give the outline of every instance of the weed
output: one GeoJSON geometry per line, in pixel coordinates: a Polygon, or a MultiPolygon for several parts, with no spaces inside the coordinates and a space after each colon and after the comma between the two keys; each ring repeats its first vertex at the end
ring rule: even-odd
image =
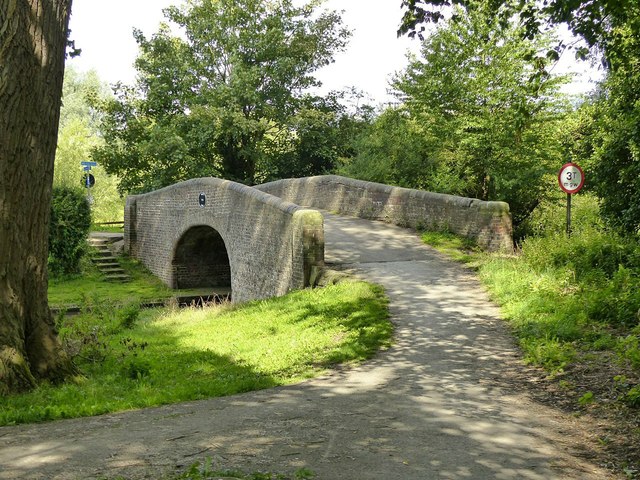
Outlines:
{"type": "Polygon", "coordinates": [[[245,480],[310,480],[316,477],[314,472],[306,468],[303,468],[295,472],[293,476],[275,473],[263,472],[245,473],[238,470],[222,470],[214,469],[210,458],[206,458],[204,462],[197,462],[191,465],[186,472],[179,475],[175,480],[212,480],[222,478],[245,480]]]}
{"type": "Polygon", "coordinates": [[[640,338],[636,335],[630,335],[623,338],[618,339],[616,349],[621,359],[629,363],[633,368],[640,369],[640,338]]]}
{"type": "Polygon", "coordinates": [[[624,398],[624,399],[627,404],[632,407],[640,407],[640,384],[628,390],[624,398]]]}
{"type": "Polygon", "coordinates": [[[131,359],[126,361],[121,371],[124,377],[129,379],[136,380],[140,380],[146,377],[149,377],[151,372],[151,366],[150,362],[138,359],[131,359]]]}
{"type": "Polygon", "coordinates": [[[137,304],[131,304],[118,310],[118,322],[120,327],[124,329],[132,329],[135,325],[139,318],[140,312],[140,306],[137,304]]]}
{"type": "Polygon", "coordinates": [[[593,393],[594,392],[589,391],[584,394],[578,399],[578,403],[582,406],[585,406],[595,401],[595,397],[593,393]]]}

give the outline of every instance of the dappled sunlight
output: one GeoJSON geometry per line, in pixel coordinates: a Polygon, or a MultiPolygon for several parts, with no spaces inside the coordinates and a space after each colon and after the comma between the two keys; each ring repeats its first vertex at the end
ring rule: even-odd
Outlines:
{"type": "MultiPolygon", "coordinates": [[[[359,367],[334,369],[324,376],[293,385],[232,396],[90,419],[92,433],[60,462],[59,471],[86,468],[93,473],[139,475],[176,469],[209,456],[215,466],[253,471],[291,471],[304,467],[316,472],[320,479],[515,479],[538,480],[561,479],[603,479],[609,476],[585,459],[593,456],[592,446],[585,444],[577,451],[560,413],[537,403],[514,387],[513,373],[522,368],[519,352],[498,315],[498,309],[488,301],[470,271],[447,261],[405,230],[397,237],[383,232],[379,223],[369,229],[359,220],[347,228],[343,219],[326,215],[327,259],[353,269],[360,276],[384,286],[390,298],[390,312],[395,328],[393,345],[359,367]],[[88,467],[88,454],[97,463],[88,467]],[[98,458],[90,452],[101,450],[98,458]]],[[[38,478],[40,455],[48,444],[37,425],[0,428],[0,478],[38,478]],[[16,459],[4,453],[7,447],[19,449],[22,444],[36,448],[16,459]]],[[[72,421],[59,423],[60,443],[73,442],[77,432],[72,421]]],[[[297,321],[321,313],[313,304],[297,321]]]]}

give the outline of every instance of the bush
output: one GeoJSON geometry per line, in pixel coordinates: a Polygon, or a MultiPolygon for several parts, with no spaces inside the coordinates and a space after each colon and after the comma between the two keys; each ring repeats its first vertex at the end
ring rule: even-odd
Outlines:
{"type": "Polygon", "coordinates": [[[601,230],[591,229],[569,237],[563,234],[553,234],[542,237],[530,237],[522,243],[523,260],[538,273],[561,272],[567,279],[567,286],[572,283],[580,295],[580,303],[590,319],[615,327],[634,327],[640,320],[640,247],[635,238],[601,230]]]}
{"type": "Polygon", "coordinates": [[[53,191],[49,238],[49,257],[48,264],[50,273],[55,276],[78,273],[81,259],[86,250],[86,240],[91,224],[91,214],[89,205],[81,191],[67,187],[55,187],[53,191]]]}

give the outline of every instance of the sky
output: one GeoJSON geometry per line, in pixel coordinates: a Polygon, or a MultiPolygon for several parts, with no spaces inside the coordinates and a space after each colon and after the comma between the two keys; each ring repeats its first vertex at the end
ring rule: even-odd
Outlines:
{"type": "MultiPolygon", "coordinates": [[[[409,50],[417,53],[419,49],[418,41],[405,37],[397,38],[396,33],[401,17],[400,0],[327,0],[326,8],[343,11],[343,21],[353,32],[347,50],[336,55],[334,63],[318,72],[317,76],[323,83],[323,91],[337,90],[353,86],[364,92],[374,104],[393,101],[393,96],[387,93],[390,76],[407,66],[406,54],[409,50]]],[[[111,84],[121,81],[129,85],[136,79],[133,64],[137,54],[137,46],[132,34],[134,28],[140,29],[148,36],[156,32],[159,24],[164,19],[162,9],[173,4],[180,4],[181,0],[74,0],[70,24],[71,38],[83,53],[78,57],[68,60],[68,64],[81,71],[96,70],[101,79],[111,84]]],[[[576,68],[568,57],[556,70],[587,70],[585,74],[567,90],[576,93],[587,91],[592,87],[588,77],[598,77],[586,65],[576,68]]]]}

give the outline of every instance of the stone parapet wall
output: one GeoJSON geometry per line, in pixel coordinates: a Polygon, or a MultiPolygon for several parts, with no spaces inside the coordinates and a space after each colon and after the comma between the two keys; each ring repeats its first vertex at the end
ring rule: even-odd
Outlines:
{"type": "Polygon", "coordinates": [[[397,187],[332,175],[326,175],[296,179],[286,179],[260,185],[254,188],[295,204],[368,219],[379,220],[394,224],[418,229],[445,230],[473,239],[480,246],[491,251],[512,250],[512,224],[508,204],[504,202],[487,202],[475,199],[397,187]]]}
{"type": "Polygon", "coordinates": [[[125,251],[142,262],[167,285],[173,288],[177,287],[179,267],[175,263],[176,248],[186,232],[196,231],[195,227],[208,226],[218,233],[224,242],[231,272],[232,299],[238,302],[281,295],[291,290],[308,287],[313,268],[323,265],[324,253],[323,218],[319,212],[305,209],[276,197],[240,184],[215,178],[202,178],[186,181],[148,194],[128,196],[125,209],[125,251]],[[205,197],[204,206],[200,205],[201,194],[205,197]]]}

